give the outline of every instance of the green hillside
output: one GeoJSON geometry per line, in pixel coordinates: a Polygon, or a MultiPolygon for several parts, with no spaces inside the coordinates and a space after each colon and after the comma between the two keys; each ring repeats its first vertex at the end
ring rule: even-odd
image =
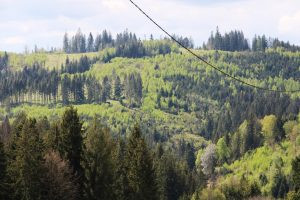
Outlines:
{"type": "MultiPolygon", "coordinates": [[[[104,199],[120,199],[127,186],[134,190],[132,199],[140,199],[143,193],[148,200],[153,192],[153,199],[260,199],[297,199],[299,191],[296,185],[297,170],[293,163],[299,155],[300,137],[299,124],[300,92],[290,93],[281,93],[262,91],[242,84],[217,72],[167,39],[141,41],[131,35],[126,42],[126,33],[118,39],[101,43],[98,49],[84,50],[64,45],[64,52],[41,52],[26,54],[0,53],[0,141],[4,143],[3,151],[9,161],[6,184],[25,189],[16,193],[15,199],[27,191],[27,184],[17,182],[24,179],[22,170],[29,170],[33,174],[25,158],[29,156],[32,162],[44,169],[47,162],[61,162],[69,160],[73,170],[69,184],[78,183],[72,179],[84,177],[83,184],[92,184],[97,181],[94,186],[78,185],[78,191],[84,191],[85,199],[91,199],[98,186],[108,187],[98,194],[104,199]],[[42,152],[34,157],[27,155],[27,151],[42,152]],[[91,173],[96,173],[99,179],[93,180],[91,173]],[[137,185],[141,185],[143,192],[139,192],[137,185]],[[95,164],[103,162],[100,168],[95,164]]],[[[277,90],[300,90],[300,54],[296,47],[282,46],[258,46],[256,50],[248,48],[243,37],[243,46],[239,47],[229,46],[224,49],[219,49],[208,43],[201,49],[192,49],[195,53],[225,72],[246,82],[261,87],[277,90]]],[[[51,184],[43,182],[45,178],[41,175],[36,184],[51,184]]],[[[33,185],[30,195],[43,195],[44,190],[39,194],[35,194],[33,185]]],[[[10,187],[0,183],[0,187],[10,187]]],[[[76,194],[69,190],[71,196],[76,194]]]]}

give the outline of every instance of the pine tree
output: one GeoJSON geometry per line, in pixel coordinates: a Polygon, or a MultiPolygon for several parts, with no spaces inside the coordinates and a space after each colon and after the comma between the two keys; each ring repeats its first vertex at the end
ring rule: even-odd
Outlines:
{"type": "Polygon", "coordinates": [[[84,153],[83,162],[85,182],[84,187],[85,195],[87,199],[96,200],[104,199],[108,200],[110,199],[114,199],[113,193],[114,193],[113,187],[114,175],[114,171],[113,152],[114,144],[111,139],[108,129],[101,126],[100,121],[95,118],[91,125],[89,127],[87,131],[87,138],[85,144],[85,149],[84,153]]]}
{"type": "Polygon", "coordinates": [[[143,138],[142,139],[140,128],[136,125],[134,128],[132,133],[129,138],[126,158],[126,162],[128,170],[128,179],[130,190],[129,197],[133,200],[146,200],[157,199],[157,187],[155,179],[155,174],[151,152],[149,150],[143,138]]]}

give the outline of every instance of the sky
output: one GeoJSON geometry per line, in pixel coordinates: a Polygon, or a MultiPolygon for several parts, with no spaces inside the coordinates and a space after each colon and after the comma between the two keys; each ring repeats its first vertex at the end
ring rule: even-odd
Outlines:
{"type": "MultiPolygon", "coordinates": [[[[127,0],[9,0],[0,0],[0,51],[18,52],[22,52],[26,49],[32,49],[35,45],[48,49],[51,47],[57,47],[61,48],[63,35],[66,31],[71,35],[76,33],[79,27],[84,34],[91,32],[95,35],[105,29],[109,30],[114,35],[127,29],[132,32],[136,33],[141,39],[148,38],[151,33],[157,38],[166,36],[151,23],[127,0]]],[[[193,38],[196,46],[202,45],[203,42],[207,40],[212,31],[218,26],[221,33],[229,32],[231,30],[242,30],[247,38],[252,39],[255,34],[261,35],[265,34],[269,37],[278,37],[279,39],[300,45],[300,0],[134,0],[142,8],[154,19],[172,34],[180,35],[193,38]]]]}

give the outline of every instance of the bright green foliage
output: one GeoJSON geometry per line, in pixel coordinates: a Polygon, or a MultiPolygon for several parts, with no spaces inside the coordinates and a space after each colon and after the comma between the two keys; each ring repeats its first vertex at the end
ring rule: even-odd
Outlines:
{"type": "Polygon", "coordinates": [[[231,178],[226,181],[228,182],[226,182],[221,185],[221,189],[226,198],[227,199],[234,200],[247,199],[251,197],[258,196],[260,193],[259,187],[257,183],[251,183],[244,177],[239,178],[235,177],[231,177],[231,178]]]}
{"type": "Polygon", "coordinates": [[[262,124],[262,130],[264,137],[266,141],[269,145],[274,145],[274,144],[280,137],[280,131],[278,127],[278,123],[277,118],[275,115],[268,115],[270,116],[265,116],[261,122],[262,124]]]}
{"type": "Polygon", "coordinates": [[[226,200],[226,198],[224,194],[218,189],[215,189],[207,188],[203,190],[202,190],[199,196],[200,196],[199,200],[226,200]]]}
{"type": "Polygon", "coordinates": [[[230,150],[226,143],[224,138],[223,137],[219,139],[216,146],[217,150],[218,158],[218,163],[220,164],[224,164],[222,163],[228,162],[228,161],[230,157],[230,150]]]}
{"type": "Polygon", "coordinates": [[[85,141],[85,147],[82,165],[84,169],[85,184],[84,185],[85,194],[86,198],[91,200],[106,199],[114,199],[114,190],[113,186],[114,176],[114,170],[115,166],[113,161],[113,153],[114,143],[110,137],[110,134],[108,129],[101,126],[100,121],[95,118],[88,128],[87,133],[87,137],[85,141]]]}
{"type": "Polygon", "coordinates": [[[135,126],[129,138],[128,143],[126,159],[127,166],[128,172],[128,179],[130,192],[129,193],[129,199],[136,200],[151,200],[158,199],[157,188],[155,177],[155,173],[153,163],[152,155],[145,142],[141,135],[140,127],[135,126]]]}

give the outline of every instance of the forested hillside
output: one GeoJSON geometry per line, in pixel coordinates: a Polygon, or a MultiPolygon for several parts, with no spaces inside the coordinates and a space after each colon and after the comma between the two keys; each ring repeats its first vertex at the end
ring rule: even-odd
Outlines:
{"type": "MultiPolygon", "coordinates": [[[[183,199],[300,199],[299,177],[300,159],[299,155],[300,143],[300,93],[280,93],[257,90],[226,77],[209,67],[168,39],[155,39],[151,36],[148,40],[140,40],[135,34],[125,31],[114,37],[106,30],[94,37],[91,33],[86,36],[80,30],[73,36],[64,34],[62,51],[52,52],[44,52],[37,49],[31,53],[20,54],[0,52],[0,149],[0,199],[165,199],[170,200],[183,199]]],[[[232,31],[223,35],[217,30],[201,48],[196,48],[191,38],[175,36],[180,42],[217,67],[234,76],[247,82],[261,87],[279,90],[300,90],[300,58],[299,47],[282,41],[264,36],[255,36],[251,42],[245,38],[242,31],[232,31]]]]}

